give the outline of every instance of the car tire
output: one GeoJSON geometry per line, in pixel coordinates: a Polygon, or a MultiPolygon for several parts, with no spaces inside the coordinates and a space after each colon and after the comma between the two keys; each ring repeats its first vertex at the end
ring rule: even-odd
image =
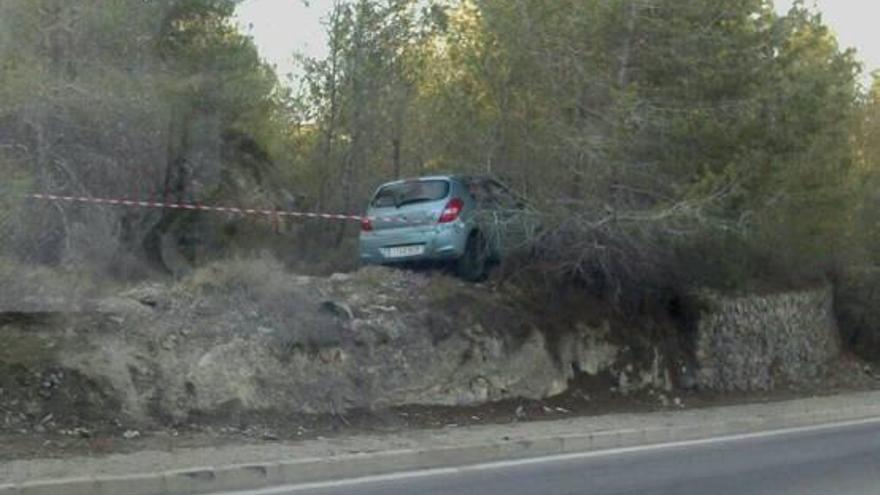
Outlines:
{"type": "Polygon", "coordinates": [[[464,254],[455,262],[455,271],[458,277],[466,281],[473,282],[479,282],[486,279],[488,272],[488,246],[482,234],[478,232],[474,232],[468,238],[464,254]]]}

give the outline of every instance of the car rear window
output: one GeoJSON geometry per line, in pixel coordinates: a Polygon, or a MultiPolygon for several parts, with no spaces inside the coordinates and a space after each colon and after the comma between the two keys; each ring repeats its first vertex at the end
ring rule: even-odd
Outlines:
{"type": "Polygon", "coordinates": [[[428,180],[424,181],[415,181],[391,184],[382,187],[377,193],[372,203],[372,207],[382,207],[401,206],[408,204],[436,201],[443,199],[449,194],[450,185],[448,181],[442,180],[428,180]]]}

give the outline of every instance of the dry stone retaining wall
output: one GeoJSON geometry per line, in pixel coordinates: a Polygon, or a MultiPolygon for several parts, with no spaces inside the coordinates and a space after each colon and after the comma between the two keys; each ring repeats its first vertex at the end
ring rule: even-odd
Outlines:
{"type": "Polygon", "coordinates": [[[695,352],[698,366],[697,383],[700,388],[721,391],[764,391],[787,385],[807,384],[821,376],[827,364],[839,355],[841,346],[834,311],[832,288],[818,290],[757,296],[727,297],[716,294],[703,294],[700,298],[705,306],[697,325],[695,352]]]}
{"type": "Polygon", "coordinates": [[[880,268],[874,268],[851,273],[842,279],[837,285],[835,307],[840,323],[845,346],[856,354],[865,359],[876,362],[880,362],[880,268]]]}

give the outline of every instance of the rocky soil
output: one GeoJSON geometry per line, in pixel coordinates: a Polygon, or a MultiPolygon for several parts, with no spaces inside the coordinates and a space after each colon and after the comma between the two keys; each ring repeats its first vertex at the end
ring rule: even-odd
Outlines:
{"type": "Polygon", "coordinates": [[[547,290],[500,283],[471,285],[439,273],[372,268],[325,278],[289,274],[273,260],[255,259],[211,265],[173,283],[149,283],[114,291],[114,295],[66,300],[56,292],[50,302],[30,298],[26,310],[2,312],[0,329],[5,341],[0,354],[0,458],[202,445],[229,442],[309,438],[355,432],[546,419],[621,411],[667,409],[875,388],[879,382],[873,368],[825,343],[836,326],[805,314],[788,322],[782,335],[795,338],[805,331],[814,352],[799,346],[790,353],[775,350],[785,338],[770,337],[787,311],[801,313],[800,303],[829,318],[828,290],[757,300],[739,298],[706,305],[697,325],[685,328],[671,319],[617,316],[577,290],[547,290]],[[806,370],[803,380],[790,380],[792,370],[806,370]],[[733,374],[718,369],[742,369],[733,374]]]}
{"type": "MultiPolygon", "coordinates": [[[[518,307],[515,297],[494,288],[469,285],[440,274],[424,274],[379,268],[321,278],[290,275],[274,262],[258,259],[210,266],[173,285],[147,284],[80,305],[78,311],[4,313],[3,333],[9,345],[2,356],[4,390],[17,395],[11,408],[30,422],[60,409],[77,412],[83,419],[105,416],[141,423],[181,424],[193,417],[220,416],[265,411],[310,414],[339,414],[354,410],[375,410],[407,405],[467,406],[516,398],[541,399],[562,394],[578,373],[597,376],[617,366],[622,347],[614,343],[610,322],[569,321],[565,333],[545,328],[537,315],[518,307]]],[[[667,386],[661,373],[638,375],[638,383],[667,386]]],[[[14,427],[15,414],[10,410],[6,424],[14,427]]]]}

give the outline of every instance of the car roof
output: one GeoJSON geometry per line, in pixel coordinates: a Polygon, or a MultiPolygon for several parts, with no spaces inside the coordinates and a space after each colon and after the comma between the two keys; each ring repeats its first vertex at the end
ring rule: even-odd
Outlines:
{"type": "Polygon", "coordinates": [[[414,177],[396,180],[383,183],[382,186],[386,186],[418,181],[443,180],[453,180],[456,178],[454,176],[446,175],[435,175],[431,176],[414,177]]]}
{"type": "Polygon", "coordinates": [[[484,175],[474,175],[452,174],[443,174],[441,175],[432,175],[407,178],[383,183],[382,186],[394,185],[409,182],[420,181],[445,180],[463,182],[468,182],[478,180],[497,180],[492,177],[484,175]]]}

